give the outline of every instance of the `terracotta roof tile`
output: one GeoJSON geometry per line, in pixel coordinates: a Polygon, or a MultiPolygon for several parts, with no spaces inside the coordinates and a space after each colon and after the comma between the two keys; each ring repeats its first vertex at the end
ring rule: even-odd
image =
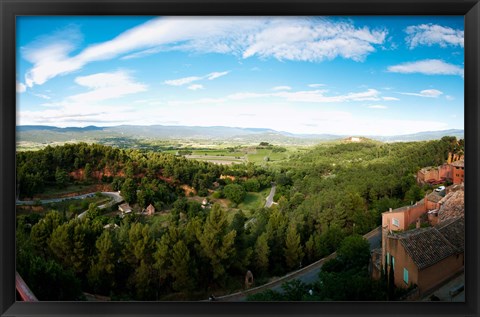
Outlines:
{"type": "Polygon", "coordinates": [[[463,218],[458,218],[443,224],[437,227],[433,227],[416,229],[394,235],[401,240],[400,241],[407,253],[412,259],[420,270],[430,266],[452,255],[463,252],[464,248],[464,223],[463,218]]]}
{"type": "Polygon", "coordinates": [[[437,203],[438,202],[442,199],[443,199],[443,196],[439,195],[436,191],[434,191],[427,196],[427,200],[429,200],[429,201],[437,203]]]}
{"type": "Polygon", "coordinates": [[[438,224],[436,228],[439,232],[449,240],[449,242],[459,249],[460,251],[464,252],[465,240],[465,226],[464,217],[458,217],[456,218],[452,218],[438,224]]]}

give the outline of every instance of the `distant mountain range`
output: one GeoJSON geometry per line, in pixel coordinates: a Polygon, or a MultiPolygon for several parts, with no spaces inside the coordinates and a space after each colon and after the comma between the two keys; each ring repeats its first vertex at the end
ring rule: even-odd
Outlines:
{"type": "MultiPolygon", "coordinates": [[[[176,140],[180,139],[217,140],[244,142],[258,142],[262,141],[289,144],[297,143],[302,144],[343,139],[353,135],[313,134],[296,134],[264,128],[248,128],[213,126],[209,127],[187,126],[170,126],[156,125],[146,126],[124,125],[109,127],[88,126],[83,128],[73,127],[61,128],[52,126],[30,125],[17,126],[17,141],[23,141],[41,143],[45,143],[90,140],[98,140],[116,138],[145,139],[159,139],[176,140]]],[[[389,136],[378,136],[366,135],[362,137],[384,142],[418,141],[439,139],[445,136],[454,136],[459,139],[464,137],[464,130],[452,129],[440,131],[429,131],[403,135],[389,136]]]]}

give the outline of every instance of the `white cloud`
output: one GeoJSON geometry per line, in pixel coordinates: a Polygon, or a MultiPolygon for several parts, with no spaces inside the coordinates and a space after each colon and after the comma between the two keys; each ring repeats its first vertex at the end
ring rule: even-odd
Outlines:
{"type": "Polygon", "coordinates": [[[308,86],[312,88],[317,88],[327,86],[324,84],[309,84],[308,86]]]}
{"type": "Polygon", "coordinates": [[[192,84],[194,85],[190,85],[188,88],[189,90],[193,90],[193,91],[197,90],[204,89],[204,86],[200,84],[192,84]]]}
{"type": "Polygon", "coordinates": [[[205,76],[208,80],[212,80],[226,75],[230,72],[227,71],[223,71],[225,72],[213,72],[205,76]]]}
{"type": "Polygon", "coordinates": [[[435,89],[430,89],[426,90],[423,90],[418,93],[412,93],[404,92],[399,94],[416,96],[422,97],[437,98],[444,93],[440,91],[435,89]]]}
{"type": "Polygon", "coordinates": [[[407,27],[405,31],[408,35],[405,39],[411,50],[412,49],[420,45],[424,45],[431,46],[436,44],[442,47],[453,46],[457,46],[464,47],[464,30],[454,29],[434,24],[422,24],[420,25],[415,25],[407,27]]]}
{"type": "MultiPolygon", "coordinates": [[[[164,83],[168,85],[175,86],[180,86],[184,85],[189,84],[196,81],[205,80],[203,79],[213,80],[226,75],[230,72],[227,71],[223,71],[225,72],[213,72],[203,76],[193,76],[187,77],[171,80],[165,80],[164,83]]],[[[191,85],[195,87],[197,86],[193,85],[191,85]]]]}
{"type": "Polygon", "coordinates": [[[285,90],[289,90],[293,89],[289,86],[275,86],[277,87],[273,87],[272,90],[276,91],[285,90]]]}
{"type": "Polygon", "coordinates": [[[363,92],[351,92],[346,94],[329,96],[325,94],[328,91],[324,90],[296,91],[297,92],[286,91],[281,91],[273,93],[259,93],[245,92],[232,94],[226,97],[231,100],[238,100],[260,98],[268,98],[275,97],[284,99],[291,102],[300,102],[323,103],[337,103],[355,101],[376,101],[380,100],[380,91],[373,89],[369,89],[363,92]]]}
{"type": "Polygon", "coordinates": [[[181,86],[183,85],[192,83],[192,82],[201,80],[204,77],[192,76],[191,77],[187,77],[178,79],[170,80],[165,80],[164,83],[168,85],[175,86],[181,86]]]}
{"type": "MultiPolygon", "coordinates": [[[[387,30],[371,30],[367,27],[357,28],[351,22],[331,22],[323,18],[251,17],[159,17],[130,29],[107,41],[89,46],[75,55],[80,36],[78,31],[57,33],[37,43],[22,48],[23,57],[34,65],[25,75],[26,86],[40,85],[57,76],[67,74],[82,68],[88,63],[122,57],[134,58],[169,50],[181,50],[190,52],[231,54],[245,58],[256,56],[263,58],[275,58],[279,60],[289,60],[318,62],[339,57],[356,61],[362,61],[385,41],[387,30]]],[[[212,79],[223,73],[211,75],[212,79]]]]}
{"type": "Polygon", "coordinates": [[[355,28],[352,24],[344,22],[333,23],[325,19],[321,20],[315,19],[305,19],[294,21],[289,18],[285,24],[286,19],[274,19],[267,27],[252,35],[251,36],[251,42],[243,52],[242,57],[247,58],[255,55],[264,58],[274,57],[279,60],[291,60],[317,62],[333,59],[339,57],[356,61],[363,61],[367,55],[375,51],[374,45],[380,45],[384,43],[387,32],[386,30],[371,30],[367,27],[361,28],[355,28]]]}
{"type": "Polygon", "coordinates": [[[383,97],[381,98],[385,101],[398,101],[399,99],[395,97],[385,96],[387,97],[383,97]]]}
{"type": "Polygon", "coordinates": [[[118,71],[109,73],[99,73],[75,78],[75,82],[79,85],[89,90],[86,92],[66,97],[62,101],[55,103],[43,104],[43,106],[49,108],[35,111],[19,111],[17,118],[19,124],[44,124],[62,127],[69,126],[102,125],[123,124],[128,123],[132,120],[141,120],[145,116],[130,105],[123,105],[116,102],[114,106],[104,103],[109,100],[114,100],[127,95],[146,91],[147,87],[143,84],[135,82],[125,71],[118,71]]]}
{"type": "Polygon", "coordinates": [[[16,82],[16,92],[19,93],[24,93],[26,90],[26,85],[22,83],[18,82],[16,82]]]}
{"type": "Polygon", "coordinates": [[[368,106],[368,108],[377,109],[387,109],[387,106],[381,105],[370,105],[372,106],[368,106]]]}
{"type": "Polygon", "coordinates": [[[51,98],[52,97],[42,94],[37,94],[33,93],[33,95],[43,99],[50,100],[51,98]]]}
{"type": "Polygon", "coordinates": [[[274,96],[282,97],[289,101],[304,102],[327,103],[355,101],[379,100],[379,91],[372,89],[368,89],[367,91],[356,93],[350,93],[343,95],[327,96],[323,93],[326,91],[317,90],[311,91],[283,92],[275,93],[274,96]]]}
{"type": "Polygon", "coordinates": [[[75,82],[80,85],[90,89],[89,92],[74,95],[67,98],[68,102],[71,102],[83,105],[86,104],[90,104],[109,99],[116,99],[124,96],[125,95],[146,91],[148,86],[133,81],[127,73],[123,71],[116,71],[118,72],[106,73],[99,73],[86,76],[82,76],[75,78],[75,82]]]}
{"type": "Polygon", "coordinates": [[[443,60],[432,59],[423,60],[414,62],[409,62],[397,65],[389,66],[387,70],[390,72],[401,73],[406,74],[419,73],[427,75],[459,75],[463,77],[464,71],[462,67],[444,62],[443,60]]]}
{"type": "Polygon", "coordinates": [[[446,95],[445,98],[450,101],[454,100],[455,98],[454,97],[450,95],[446,95]]]}

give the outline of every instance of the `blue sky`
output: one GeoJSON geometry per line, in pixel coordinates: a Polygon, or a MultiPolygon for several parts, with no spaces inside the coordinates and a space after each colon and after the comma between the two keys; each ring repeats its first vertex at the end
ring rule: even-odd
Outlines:
{"type": "Polygon", "coordinates": [[[224,126],[268,128],[296,133],[326,133],[360,135],[393,135],[464,127],[464,16],[430,17],[194,17],[17,17],[17,125],[43,124],[63,127],[72,126],[153,125],[224,126]]]}

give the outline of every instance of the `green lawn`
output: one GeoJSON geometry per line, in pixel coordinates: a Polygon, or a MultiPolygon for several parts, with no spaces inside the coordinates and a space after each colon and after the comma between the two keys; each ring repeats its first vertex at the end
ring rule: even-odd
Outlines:
{"type": "Polygon", "coordinates": [[[253,192],[248,192],[243,202],[238,205],[238,209],[242,209],[248,217],[250,215],[249,211],[259,209],[264,207],[266,199],[270,191],[270,187],[257,193],[253,192]]]}
{"type": "Polygon", "coordinates": [[[265,163],[276,162],[281,161],[287,159],[291,151],[281,152],[273,152],[272,150],[268,149],[258,149],[257,148],[256,153],[252,153],[247,155],[248,161],[251,162],[258,164],[265,163]],[[269,157],[269,162],[265,161],[265,157],[269,157]]]}
{"type": "Polygon", "coordinates": [[[225,156],[236,157],[234,156],[240,157],[244,155],[244,153],[240,151],[231,152],[225,149],[212,149],[210,150],[193,150],[192,153],[194,155],[199,155],[218,156],[225,156]]]}

